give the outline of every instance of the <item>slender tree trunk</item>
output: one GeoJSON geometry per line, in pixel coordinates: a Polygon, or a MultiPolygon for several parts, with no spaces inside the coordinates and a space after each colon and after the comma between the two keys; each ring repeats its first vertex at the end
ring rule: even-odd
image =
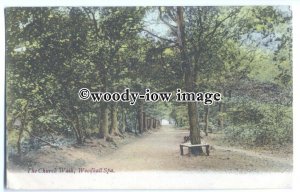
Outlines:
{"type": "Polygon", "coordinates": [[[205,105],[204,107],[205,111],[205,116],[204,121],[205,119],[205,124],[204,131],[206,136],[208,136],[208,132],[209,120],[209,106],[205,105]]]}
{"type": "Polygon", "coordinates": [[[76,113],[75,116],[75,121],[74,128],[76,131],[75,130],[76,136],[77,144],[82,145],[83,143],[83,133],[81,127],[80,129],[80,124],[78,115],[76,113]]]}
{"type": "Polygon", "coordinates": [[[223,118],[224,106],[223,101],[222,101],[220,102],[219,103],[219,116],[218,123],[219,127],[221,130],[224,129],[224,116],[223,118]]]}
{"type": "Polygon", "coordinates": [[[79,144],[79,145],[83,144],[83,137],[84,139],[83,135],[82,130],[80,127],[80,123],[78,115],[74,109],[73,108],[73,112],[70,116],[66,115],[62,110],[61,112],[64,116],[71,124],[73,126],[71,126],[73,131],[75,135],[77,144],[79,144]]]}
{"type": "MultiPolygon", "coordinates": [[[[224,118],[223,116],[225,105],[223,101],[220,101],[219,104],[219,113],[218,124],[220,129],[223,130],[224,128],[224,118]]],[[[222,91],[222,97],[226,96],[225,95],[225,91],[222,91]]]]}
{"type": "Polygon", "coordinates": [[[24,131],[25,127],[26,129],[27,123],[26,121],[27,117],[27,108],[28,104],[27,106],[28,102],[25,107],[25,112],[24,112],[25,114],[23,118],[21,118],[21,124],[18,136],[17,145],[17,155],[19,160],[22,161],[22,151],[21,147],[22,139],[24,131]]]}
{"type": "Polygon", "coordinates": [[[135,122],[134,131],[136,136],[138,134],[137,131],[138,123],[138,119],[136,119],[135,122]]]}
{"type": "Polygon", "coordinates": [[[151,128],[151,124],[150,119],[151,118],[147,117],[147,129],[149,130],[151,128]]]}
{"type": "MultiPolygon", "coordinates": [[[[185,40],[185,30],[183,14],[183,7],[177,7],[177,23],[178,29],[177,36],[180,52],[181,60],[181,64],[184,71],[184,73],[185,87],[187,92],[194,92],[194,76],[193,72],[192,65],[188,60],[186,55],[185,40]]],[[[188,113],[189,119],[190,133],[191,143],[194,144],[201,144],[200,131],[198,128],[198,116],[196,112],[197,110],[196,103],[194,102],[188,102],[188,113]]],[[[201,147],[197,148],[192,148],[191,153],[195,155],[197,155],[201,153],[201,147]]]]}
{"type": "Polygon", "coordinates": [[[101,108],[98,108],[97,113],[97,122],[98,126],[97,126],[100,131],[101,121],[101,108]]]}
{"type": "Polygon", "coordinates": [[[143,112],[143,130],[144,132],[147,131],[147,116],[145,112],[143,112]]]}
{"type": "Polygon", "coordinates": [[[22,125],[20,126],[19,135],[18,133],[17,148],[17,155],[20,161],[22,159],[22,155],[21,144],[22,139],[24,130],[24,125],[22,121],[22,125]]]}
{"type": "Polygon", "coordinates": [[[76,143],[79,145],[82,145],[83,143],[83,137],[81,131],[79,127],[80,126],[77,121],[76,119],[74,123],[72,123],[72,127],[75,134],[76,139],[76,143]]]}
{"type": "Polygon", "coordinates": [[[150,122],[150,129],[154,128],[153,127],[153,118],[151,117],[149,118],[150,122]]]}
{"type": "Polygon", "coordinates": [[[124,108],[122,111],[122,122],[121,129],[121,133],[125,133],[126,127],[126,111],[124,108]]]}
{"type": "Polygon", "coordinates": [[[143,128],[143,103],[141,103],[143,102],[139,103],[137,116],[138,124],[138,131],[141,135],[142,134],[143,128]]]}
{"type": "Polygon", "coordinates": [[[100,138],[104,138],[108,136],[108,117],[109,111],[106,105],[104,105],[101,109],[101,124],[99,132],[99,136],[100,138]]]}

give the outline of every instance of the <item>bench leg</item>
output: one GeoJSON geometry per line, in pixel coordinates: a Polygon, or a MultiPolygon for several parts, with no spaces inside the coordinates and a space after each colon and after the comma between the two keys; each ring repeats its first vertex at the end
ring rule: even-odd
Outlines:
{"type": "Polygon", "coordinates": [[[207,145],[206,148],[206,153],[208,157],[209,155],[209,145],[207,145]]]}
{"type": "Polygon", "coordinates": [[[183,155],[183,146],[180,145],[180,154],[183,155]]]}

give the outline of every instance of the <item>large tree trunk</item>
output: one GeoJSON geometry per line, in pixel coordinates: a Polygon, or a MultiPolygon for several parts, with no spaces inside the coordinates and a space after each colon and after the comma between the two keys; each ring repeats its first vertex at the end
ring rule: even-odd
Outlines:
{"type": "Polygon", "coordinates": [[[99,132],[99,136],[100,138],[104,138],[108,136],[108,117],[109,111],[106,105],[102,107],[101,110],[101,123],[99,132]]]}
{"type": "MultiPolygon", "coordinates": [[[[194,92],[194,77],[192,64],[188,61],[186,54],[185,41],[185,31],[183,13],[183,7],[177,7],[177,23],[178,29],[177,36],[180,52],[181,60],[181,64],[184,71],[184,73],[185,87],[187,92],[194,92]]],[[[198,128],[198,116],[196,112],[197,110],[196,103],[194,102],[188,102],[188,111],[189,119],[190,133],[191,143],[194,144],[200,144],[201,142],[200,135],[200,131],[198,128]]],[[[200,146],[199,148],[192,148],[192,149],[191,153],[195,155],[199,155],[202,151],[200,146]]]]}
{"type": "Polygon", "coordinates": [[[80,128],[82,128],[82,133],[84,138],[89,138],[90,136],[87,130],[88,127],[92,127],[91,120],[90,112],[89,114],[88,112],[86,116],[86,114],[83,114],[79,116],[80,122],[80,128]],[[89,117],[88,118],[86,121],[85,116],[89,117]]]}
{"type": "MultiPolygon", "coordinates": [[[[109,134],[109,126],[108,128],[109,120],[109,111],[107,103],[102,103],[101,110],[101,120],[99,132],[99,138],[101,138],[105,139],[109,134]]],[[[101,81],[103,85],[102,86],[102,91],[106,92],[107,90],[108,79],[107,76],[108,74],[107,69],[104,62],[100,62],[99,69],[101,72],[101,81]]]]}

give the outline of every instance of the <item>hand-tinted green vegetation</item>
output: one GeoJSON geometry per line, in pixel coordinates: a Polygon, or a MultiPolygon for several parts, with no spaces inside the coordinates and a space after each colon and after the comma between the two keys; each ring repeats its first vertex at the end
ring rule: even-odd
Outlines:
{"type": "Polygon", "coordinates": [[[207,135],[211,131],[219,131],[225,133],[226,139],[250,145],[281,145],[292,142],[292,29],[291,24],[292,14],[287,7],[259,6],[261,7],[70,7],[34,8],[6,8],[6,122],[8,145],[8,152],[20,156],[29,150],[27,146],[38,147],[44,144],[59,147],[57,140],[61,138],[82,145],[88,137],[96,137],[111,142],[114,137],[122,137],[125,132],[141,134],[148,129],[159,126],[161,118],[170,119],[179,127],[188,126],[192,144],[201,143],[200,128],[207,135]],[[78,98],[78,91],[82,86],[94,91],[122,92],[127,87],[134,91],[143,93],[147,87],[153,91],[169,91],[175,94],[176,88],[191,92],[222,92],[222,101],[211,105],[193,102],[185,103],[148,103],[140,101],[132,106],[127,103],[111,103],[83,101],[78,98]]]}

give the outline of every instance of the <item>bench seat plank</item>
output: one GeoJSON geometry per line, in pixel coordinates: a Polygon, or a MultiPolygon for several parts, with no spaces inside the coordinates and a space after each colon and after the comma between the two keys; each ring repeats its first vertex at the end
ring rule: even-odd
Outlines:
{"type": "Polygon", "coordinates": [[[180,144],[180,152],[182,156],[183,154],[183,147],[188,147],[188,148],[190,152],[190,148],[197,147],[205,147],[207,156],[209,156],[209,145],[207,144],[194,144],[194,145],[190,143],[182,143],[184,144],[180,144]]]}

